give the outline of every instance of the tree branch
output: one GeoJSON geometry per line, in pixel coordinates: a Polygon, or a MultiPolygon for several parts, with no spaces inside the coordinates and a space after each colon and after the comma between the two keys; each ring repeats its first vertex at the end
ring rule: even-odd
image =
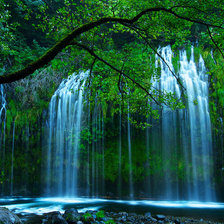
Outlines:
{"type": "Polygon", "coordinates": [[[96,60],[95,56],[94,59],[91,65],[90,71],[89,74],[89,80],[88,87],[89,87],[91,82],[93,69],[94,65],[96,61],[96,60]]]}
{"type": "Polygon", "coordinates": [[[139,32],[137,28],[131,26],[127,26],[130,28],[135,31],[138,35],[144,39],[146,43],[153,51],[160,59],[164,62],[168,69],[175,78],[181,87],[185,90],[185,88],[181,82],[179,77],[177,77],[177,76],[172,70],[166,61],[158,51],[152,47],[148,40],[139,32]]]}
{"type": "Polygon", "coordinates": [[[221,54],[224,60],[224,55],[222,51],[217,44],[213,38],[211,32],[209,28],[209,26],[207,26],[207,29],[210,37],[213,43],[219,51],[221,54]]]}
{"type": "Polygon", "coordinates": [[[77,46],[87,51],[88,52],[97,59],[105,64],[120,74],[121,74],[130,80],[137,86],[143,90],[143,91],[147,93],[148,97],[149,95],[151,99],[158,105],[160,105],[160,103],[153,97],[151,93],[149,93],[149,91],[140,84],[137,82],[132,78],[128,75],[123,72],[112,65],[94,53],[94,51],[89,48],[88,47],[77,42],[72,42],[72,44],[77,46]]]}
{"type": "Polygon", "coordinates": [[[180,19],[181,19],[195,23],[202,24],[202,25],[224,29],[222,26],[219,26],[199,21],[179,15],[170,9],[167,9],[162,7],[159,7],[155,8],[150,8],[145,10],[141,12],[133,18],[132,19],[118,18],[108,17],[102,18],[96,21],[85,24],[81,27],[77,28],[71,32],[66,36],[59,41],[41,57],[35,61],[29,64],[24,68],[18,71],[0,76],[0,84],[13,82],[24,78],[35,72],[36,70],[45,66],[51,61],[55,58],[56,55],[69,45],[72,40],[84,33],[90,30],[103,24],[105,24],[109,22],[116,23],[125,24],[130,24],[130,25],[136,22],[144,15],[150,12],[157,12],[161,11],[166,12],[175,16],[180,19]]]}

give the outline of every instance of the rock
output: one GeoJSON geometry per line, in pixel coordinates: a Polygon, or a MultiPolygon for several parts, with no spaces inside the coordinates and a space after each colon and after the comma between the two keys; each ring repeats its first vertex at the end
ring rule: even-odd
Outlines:
{"type": "Polygon", "coordinates": [[[81,221],[86,224],[94,223],[95,220],[94,219],[92,216],[93,214],[93,212],[89,213],[91,212],[86,211],[86,213],[81,217],[81,221]]]}
{"type": "Polygon", "coordinates": [[[164,215],[158,214],[154,217],[158,220],[164,220],[166,217],[164,215]]]}
{"type": "Polygon", "coordinates": [[[102,220],[104,222],[108,222],[106,221],[111,220],[111,218],[107,217],[103,217],[102,220]]]}
{"type": "Polygon", "coordinates": [[[126,216],[122,216],[121,219],[122,222],[126,222],[127,220],[126,216]]]}
{"type": "Polygon", "coordinates": [[[8,209],[3,207],[0,207],[0,223],[9,224],[21,224],[22,222],[19,217],[8,209]]]}
{"type": "Polygon", "coordinates": [[[77,224],[83,224],[83,222],[82,221],[78,221],[77,224]]]}
{"type": "Polygon", "coordinates": [[[47,222],[44,223],[48,224],[68,224],[68,223],[62,216],[60,212],[51,212],[46,214],[47,222]]]}
{"type": "Polygon", "coordinates": [[[70,209],[65,210],[65,212],[63,216],[66,221],[70,224],[76,224],[79,220],[80,222],[81,216],[80,214],[79,214],[77,209],[72,208],[70,209]]]}
{"type": "Polygon", "coordinates": [[[156,221],[158,220],[152,217],[149,219],[154,222],[158,222],[156,221]]]}
{"type": "Polygon", "coordinates": [[[118,214],[122,216],[127,216],[129,214],[126,212],[119,212],[118,214]]]}
{"type": "Polygon", "coordinates": [[[134,222],[136,218],[135,216],[128,216],[127,219],[128,222],[134,223],[134,222]]]}
{"type": "Polygon", "coordinates": [[[148,213],[145,213],[145,217],[150,218],[152,217],[150,212],[146,212],[148,213]]]}

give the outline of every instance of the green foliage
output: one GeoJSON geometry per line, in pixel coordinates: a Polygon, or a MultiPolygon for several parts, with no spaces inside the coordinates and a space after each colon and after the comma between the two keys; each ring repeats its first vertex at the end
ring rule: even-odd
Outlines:
{"type": "Polygon", "coordinates": [[[205,63],[209,71],[208,73],[211,84],[210,85],[210,94],[211,98],[210,103],[210,111],[212,123],[214,124],[213,127],[216,132],[216,133],[221,132],[222,132],[222,126],[220,118],[220,116],[223,120],[224,116],[224,110],[223,112],[224,104],[224,77],[223,75],[224,67],[223,65],[224,59],[221,54],[217,51],[214,52],[213,57],[211,55],[211,50],[212,49],[208,48],[202,51],[202,55],[205,61],[205,63]]]}
{"type": "MultiPolygon", "coordinates": [[[[75,29],[104,17],[115,17],[131,19],[139,13],[149,8],[160,7],[166,9],[172,9],[178,16],[164,10],[160,10],[155,12],[150,12],[140,18],[135,26],[115,22],[96,27],[83,33],[75,40],[91,47],[97,55],[105,60],[111,65],[117,69],[116,71],[101,61],[99,60],[94,61],[90,54],[72,45],[64,49],[60,56],[52,61],[52,70],[64,71],[64,67],[70,67],[70,73],[91,68],[92,74],[89,81],[90,84],[89,95],[90,106],[93,110],[95,103],[95,97],[98,97],[98,104],[102,105],[104,116],[108,110],[108,104],[112,116],[119,112],[127,113],[127,105],[129,105],[129,110],[132,115],[138,113],[146,118],[150,116],[158,119],[159,113],[152,109],[151,104],[157,103],[161,105],[165,104],[170,106],[174,110],[179,108],[183,108],[183,103],[178,101],[175,97],[175,94],[165,93],[154,89],[152,85],[152,78],[157,79],[159,73],[155,67],[155,50],[158,46],[158,42],[162,46],[170,42],[173,43],[174,49],[186,46],[188,61],[191,56],[191,45],[188,39],[200,38],[204,39],[209,36],[204,31],[200,24],[189,22],[192,20],[214,24],[219,24],[222,20],[222,5],[221,0],[214,2],[215,1],[203,2],[182,0],[177,3],[176,1],[140,1],[135,0],[129,1],[98,1],[94,0],[76,1],[72,0],[60,1],[52,0],[50,6],[47,2],[41,1],[17,1],[11,0],[13,5],[23,16],[16,14],[16,18],[20,18],[19,25],[23,25],[23,21],[26,20],[28,28],[31,23],[36,29],[45,33],[46,37],[53,41],[57,41],[75,29]],[[195,37],[198,31],[200,36],[195,37]]],[[[35,42],[34,39],[34,33],[32,33],[32,47],[25,45],[28,35],[25,31],[26,36],[21,35],[21,28],[15,31],[19,34],[22,44],[14,40],[14,46],[10,49],[9,58],[13,58],[13,62],[12,71],[23,66],[42,54],[45,49],[39,45],[40,40],[35,42]]],[[[16,10],[6,5],[5,1],[1,0],[3,4],[1,10],[9,9],[3,19],[5,24],[10,23],[11,13],[16,10]]],[[[178,72],[179,67],[178,60],[178,56],[173,57],[174,71],[178,72]]],[[[199,58],[199,48],[195,48],[194,56],[197,63],[199,58]]],[[[147,124],[139,124],[133,119],[133,124],[137,127],[146,128],[147,124]]],[[[215,34],[221,34],[223,32],[214,27],[211,31],[215,34]]],[[[215,40],[221,42],[222,40],[221,35],[216,35],[215,40]]],[[[16,90],[20,93],[24,90],[18,87],[16,90]]],[[[217,91],[218,95],[222,97],[222,91],[217,91]]],[[[3,39],[7,42],[7,34],[3,39]]]]}
{"type": "Polygon", "coordinates": [[[200,56],[200,48],[196,46],[194,46],[194,58],[196,63],[198,64],[200,56]]]}
{"type": "Polygon", "coordinates": [[[172,64],[174,68],[175,73],[178,74],[178,72],[180,68],[179,56],[179,52],[175,54],[172,58],[172,64]]]}
{"type": "Polygon", "coordinates": [[[98,212],[97,210],[96,217],[99,221],[100,220],[105,217],[105,214],[103,210],[99,210],[98,212]]]}
{"type": "Polygon", "coordinates": [[[83,216],[84,220],[86,221],[92,218],[92,215],[90,213],[86,212],[83,216]]]}
{"type": "Polygon", "coordinates": [[[5,172],[3,171],[1,171],[0,176],[0,184],[3,184],[5,180],[5,172]]]}
{"type": "MultiPolygon", "coordinates": [[[[194,48],[194,58],[197,63],[201,52],[209,70],[210,90],[212,100],[210,102],[211,118],[217,132],[221,129],[220,117],[224,118],[224,93],[223,58],[209,36],[205,26],[185,20],[164,11],[157,12],[149,12],[133,24],[108,23],[83,33],[75,39],[92,50],[101,58],[107,61],[111,66],[93,58],[88,52],[72,44],[68,46],[52,61],[50,65],[34,73],[31,78],[25,79],[10,86],[7,102],[7,117],[6,126],[8,147],[11,146],[11,134],[14,121],[16,126],[16,134],[15,138],[17,142],[26,137],[25,127],[30,127],[32,133],[29,138],[30,150],[29,165],[25,166],[25,149],[21,146],[21,154],[17,153],[18,163],[14,165],[23,170],[27,169],[30,176],[34,178],[39,166],[41,155],[38,140],[41,135],[41,124],[43,111],[47,110],[50,99],[61,80],[74,72],[91,69],[91,74],[86,89],[89,106],[92,113],[97,106],[102,108],[102,113],[106,123],[112,122],[116,115],[122,113],[122,119],[126,121],[128,112],[130,116],[129,120],[135,127],[144,129],[150,126],[146,121],[149,117],[159,119],[160,106],[166,104],[173,110],[184,108],[184,103],[175,98],[175,93],[161,92],[153,87],[152,80],[159,81],[161,68],[155,66],[155,51],[158,47],[171,43],[175,53],[172,60],[176,75],[180,68],[178,49],[185,47],[187,52],[188,61],[192,55],[190,40],[199,42],[199,46],[194,48]],[[216,49],[212,58],[210,49],[216,49]],[[34,165],[30,161],[35,161],[34,165]]],[[[4,73],[17,70],[36,59],[46,51],[48,47],[65,36],[73,30],[93,21],[106,17],[111,17],[131,19],[141,12],[149,8],[160,7],[173,10],[176,14],[189,19],[216,25],[223,24],[224,11],[223,6],[223,0],[197,1],[190,1],[186,0],[174,1],[147,0],[143,1],[136,0],[124,1],[85,0],[81,1],[69,0],[35,1],[0,0],[0,73],[4,73]]],[[[151,155],[142,156],[142,142],[138,142],[132,145],[133,152],[132,171],[136,183],[144,177],[144,165],[149,159],[150,175],[163,175],[163,166],[161,157],[153,147],[151,155]]],[[[105,179],[114,183],[118,177],[118,162],[117,143],[110,142],[105,153],[105,179]]],[[[86,146],[90,146],[98,141],[102,140],[103,133],[94,128],[94,121],[90,126],[82,131],[81,136],[83,159],[87,156],[86,146]]],[[[122,145],[122,176],[128,177],[130,165],[128,161],[128,145],[122,145]]],[[[224,48],[223,35],[223,30],[214,27],[210,28],[211,34],[220,49],[224,48]]],[[[186,165],[182,160],[177,161],[173,160],[166,162],[171,164],[172,170],[183,176],[183,170],[186,165]],[[178,166],[178,171],[174,170],[178,166]]],[[[118,136],[118,128],[112,128],[105,133],[106,138],[111,140],[118,136]]],[[[94,157],[97,162],[102,161],[102,154],[96,152],[94,157]]],[[[8,155],[6,167],[11,166],[8,155]]],[[[77,167],[82,166],[80,161],[77,167]]]]}
{"type": "Polygon", "coordinates": [[[104,223],[107,224],[116,224],[116,222],[112,219],[108,220],[104,223]]]}

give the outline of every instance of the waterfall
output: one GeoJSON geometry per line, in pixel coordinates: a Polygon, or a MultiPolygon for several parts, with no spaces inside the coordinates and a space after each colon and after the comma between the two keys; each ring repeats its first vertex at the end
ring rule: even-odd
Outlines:
{"type": "MultiPolygon", "coordinates": [[[[212,170],[210,162],[212,157],[212,148],[211,127],[208,102],[208,79],[203,59],[200,55],[198,66],[195,64],[193,48],[192,46],[190,62],[187,59],[187,55],[185,50],[180,51],[180,64],[179,75],[186,89],[187,99],[187,107],[185,110],[173,111],[166,106],[164,106],[161,115],[162,143],[162,151],[164,175],[163,180],[164,187],[163,194],[163,198],[172,199],[172,200],[181,198],[180,195],[184,198],[190,200],[202,200],[209,201],[214,200],[214,196],[212,193],[212,183],[211,176],[212,170]],[[182,174],[186,177],[184,183],[180,181],[180,178],[178,172],[178,166],[184,166],[185,168],[182,174]],[[179,189],[180,185],[182,189],[182,194],[179,189]]],[[[180,88],[175,77],[173,76],[168,67],[163,61],[160,61],[161,71],[160,83],[154,84],[161,89],[175,94],[177,98],[180,98],[180,88]]],[[[173,71],[172,60],[173,55],[170,45],[161,49],[160,52],[162,56],[173,71]]]]}
{"type": "Polygon", "coordinates": [[[15,137],[15,120],[13,123],[13,132],[12,145],[11,160],[11,176],[10,191],[10,195],[13,196],[13,192],[14,180],[14,147],[15,143],[14,145],[15,137]]]}
{"type": "MultiPolygon", "coordinates": [[[[2,85],[0,85],[0,106],[0,123],[1,127],[0,136],[0,154],[2,158],[2,162],[1,167],[2,173],[0,175],[5,175],[5,142],[5,137],[6,119],[6,97],[4,91],[4,86],[2,85]]],[[[1,192],[4,193],[4,184],[2,184],[1,192]]]]}
{"type": "Polygon", "coordinates": [[[127,119],[128,125],[127,123],[128,135],[128,157],[129,173],[129,193],[130,199],[133,199],[134,197],[133,180],[132,162],[132,154],[131,137],[131,129],[130,118],[129,107],[129,103],[128,105],[128,112],[127,119]]]}
{"type": "MultiPolygon", "coordinates": [[[[119,121],[119,134],[118,145],[119,143],[118,148],[118,195],[120,198],[122,194],[121,194],[122,178],[121,167],[122,169],[121,165],[122,167],[122,117],[120,112],[119,121]]],[[[120,107],[121,109],[121,106],[120,107]]]]}
{"type": "Polygon", "coordinates": [[[212,148],[211,125],[209,112],[208,97],[208,78],[205,67],[204,62],[200,55],[198,69],[194,61],[194,57],[193,46],[191,49],[191,57],[188,63],[185,50],[180,53],[180,75],[183,80],[186,87],[187,94],[188,98],[188,105],[190,128],[191,152],[191,160],[187,160],[192,163],[192,184],[188,183],[190,187],[189,193],[189,197],[192,199],[214,200],[214,196],[211,191],[212,187],[211,178],[211,168],[210,163],[212,156],[212,148]]]}
{"type": "Polygon", "coordinates": [[[79,164],[79,158],[80,138],[83,104],[83,94],[87,73],[82,72],[78,75],[74,74],[62,82],[57,90],[52,97],[49,106],[49,122],[47,160],[46,169],[47,173],[46,176],[47,180],[46,193],[49,195],[53,194],[56,195],[61,195],[77,196],[77,190],[78,186],[77,184],[79,164]]]}
{"type": "Polygon", "coordinates": [[[100,195],[104,195],[105,187],[105,179],[104,181],[105,173],[104,152],[104,122],[102,110],[101,105],[98,105],[96,97],[94,112],[93,110],[92,121],[92,133],[93,137],[92,148],[91,157],[92,155],[91,164],[91,176],[92,174],[91,183],[92,187],[91,192],[91,196],[94,197],[99,197],[100,195]]]}
{"type": "MultiPolygon", "coordinates": [[[[49,106],[49,117],[47,125],[48,131],[48,140],[45,169],[46,183],[46,195],[69,196],[89,196],[96,197],[116,195],[120,197],[127,196],[132,200],[139,195],[145,197],[166,200],[192,200],[215,201],[214,188],[212,178],[213,169],[211,125],[209,112],[208,95],[208,77],[204,63],[201,55],[197,64],[194,59],[194,52],[192,46],[190,59],[188,60],[186,50],[179,51],[179,66],[178,75],[183,83],[187,97],[185,100],[186,108],[174,111],[165,104],[160,111],[160,120],[146,119],[153,125],[142,132],[136,130],[132,125],[130,119],[132,115],[128,103],[126,122],[122,123],[121,114],[114,116],[113,124],[117,124],[117,134],[111,134],[111,128],[112,122],[107,122],[103,112],[101,103],[96,96],[94,108],[90,108],[90,103],[85,105],[83,96],[85,92],[84,87],[89,72],[74,74],[62,82],[52,97],[49,106]],[[81,133],[84,128],[88,129],[85,145],[80,141],[81,133]],[[136,183],[136,176],[142,174],[140,182],[136,183]],[[145,192],[140,193],[144,188],[145,192]]],[[[170,70],[174,70],[172,60],[174,56],[170,46],[158,49],[165,62],[156,57],[156,66],[161,68],[160,80],[153,80],[154,87],[167,93],[173,93],[178,99],[182,97],[180,86],[170,70]]]]}

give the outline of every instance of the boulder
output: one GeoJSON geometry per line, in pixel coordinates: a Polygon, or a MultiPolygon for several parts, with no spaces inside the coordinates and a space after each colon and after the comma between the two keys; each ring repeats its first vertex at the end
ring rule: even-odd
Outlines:
{"type": "Polygon", "coordinates": [[[156,217],[155,218],[158,220],[164,220],[166,217],[164,215],[158,214],[154,216],[156,217]]]}
{"type": "Polygon", "coordinates": [[[8,209],[3,207],[0,207],[0,224],[21,224],[22,222],[19,217],[12,212],[8,209]]]}
{"type": "Polygon", "coordinates": [[[46,214],[47,221],[44,223],[49,224],[68,224],[68,222],[62,217],[61,213],[57,211],[58,212],[51,212],[46,214]]]}
{"type": "Polygon", "coordinates": [[[150,212],[146,212],[148,213],[145,213],[145,217],[150,218],[152,217],[150,212]]]}
{"type": "Polygon", "coordinates": [[[70,209],[65,210],[65,212],[63,216],[66,221],[70,224],[76,224],[79,220],[80,222],[81,216],[78,211],[78,210],[74,208],[70,208],[70,209]]]}

